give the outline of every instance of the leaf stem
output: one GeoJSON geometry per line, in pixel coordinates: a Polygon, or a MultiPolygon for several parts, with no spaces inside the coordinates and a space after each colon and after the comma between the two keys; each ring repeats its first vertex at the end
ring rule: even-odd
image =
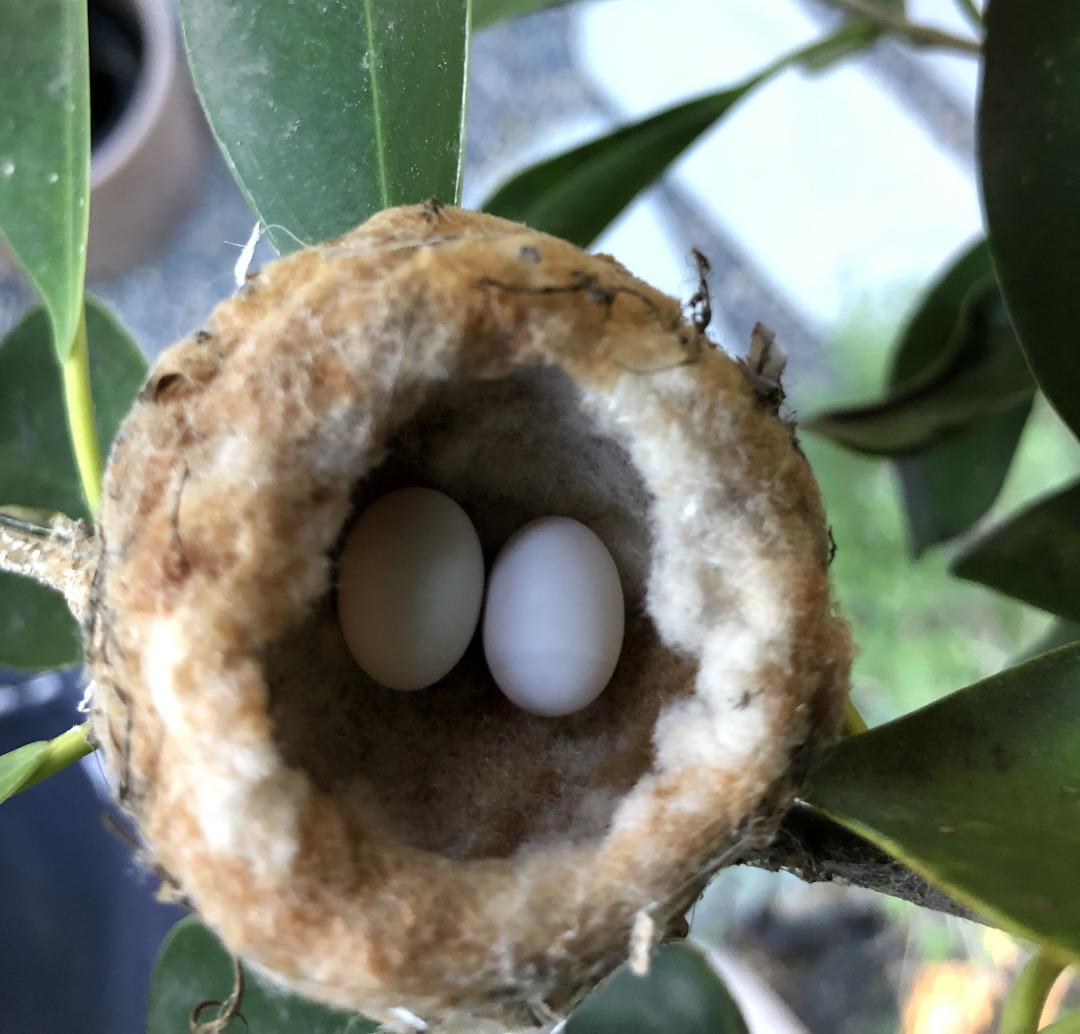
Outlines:
{"type": "Polygon", "coordinates": [[[1029,960],[1015,980],[1004,1002],[998,1034],[1036,1034],[1044,1005],[1052,986],[1069,962],[1060,953],[1043,947],[1029,960]]]}
{"type": "Polygon", "coordinates": [[[904,39],[915,47],[936,47],[971,54],[980,54],[982,45],[977,41],[953,34],[935,27],[910,22],[905,18],[892,15],[870,0],[825,0],[832,6],[872,21],[884,31],[904,39]]]}
{"type": "Polygon", "coordinates": [[[968,18],[971,23],[976,29],[981,30],[984,26],[983,16],[973,0],[954,0],[960,9],[968,18]]]}
{"type": "Polygon", "coordinates": [[[1039,1034],[1080,1034],[1080,1011],[1073,1011],[1064,1017],[1042,1028],[1039,1034]]]}
{"type": "Polygon", "coordinates": [[[76,762],[94,751],[96,747],[88,742],[87,736],[90,730],[89,723],[84,723],[50,740],[40,763],[33,773],[16,792],[21,792],[76,762]]]}
{"type": "Polygon", "coordinates": [[[869,726],[849,697],[845,702],[845,708],[843,734],[846,737],[857,735],[869,731],[869,726]]]}
{"type": "Polygon", "coordinates": [[[84,304],[80,304],[80,315],[70,353],[62,365],[64,400],[72,446],[83,490],[91,515],[96,514],[100,503],[104,466],[95,422],[89,368],[89,355],[84,304]]]}

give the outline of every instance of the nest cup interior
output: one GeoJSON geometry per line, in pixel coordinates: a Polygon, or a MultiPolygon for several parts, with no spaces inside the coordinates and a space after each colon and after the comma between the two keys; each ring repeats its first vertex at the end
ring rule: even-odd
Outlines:
{"type": "Polygon", "coordinates": [[[498,379],[453,379],[435,384],[418,410],[397,427],[387,428],[382,461],[354,487],[352,514],[341,531],[335,555],[358,512],[385,493],[415,484],[442,490],[462,506],[477,527],[488,569],[502,543],[521,525],[538,516],[559,515],[575,518],[596,532],[616,559],[626,603],[626,636],[617,670],[601,697],[580,712],[560,718],[540,718],[521,710],[504,697],[488,672],[477,633],[459,665],[431,687],[410,693],[378,686],[358,665],[343,641],[333,589],[318,602],[305,621],[268,646],[264,664],[275,740],[286,764],[301,770],[342,805],[372,814],[401,842],[458,860],[509,857],[524,851],[603,836],[620,799],[653,766],[652,731],[662,704],[692,687],[694,667],[662,644],[644,606],[649,569],[651,496],[620,442],[602,432],[580,406],[578,388],[556,367],[532,366],[498,379]]]}

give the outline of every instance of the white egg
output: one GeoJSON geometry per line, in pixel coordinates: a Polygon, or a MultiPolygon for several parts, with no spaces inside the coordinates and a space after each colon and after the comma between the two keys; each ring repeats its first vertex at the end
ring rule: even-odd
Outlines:
{"type": "Polygon", "coordinates": [[[545,717],[563,716],[581,709],[596,699],[609,681],[619,660],[624,632],[624,599],[616,565],[604,544],[586,525],[566,517],[545,517],[526,524],[506,542],[491,568],[483,625],[483,645],[489,669],[502,692],[521,709],[545,717]]]}
{"type": "Polygon", "coordinates": [[[449,672],[460,659],[474,634],[483,601],[484,565],[479,538],[470,519],[456,502],[439,491],[420,487],[398,490],[383,496],[362,513],[350,532],[341,558],[338,586],[338,613],[346,643],[361,668],[377,682],[389,688],[411,691],[431,685],[449,672]]]}

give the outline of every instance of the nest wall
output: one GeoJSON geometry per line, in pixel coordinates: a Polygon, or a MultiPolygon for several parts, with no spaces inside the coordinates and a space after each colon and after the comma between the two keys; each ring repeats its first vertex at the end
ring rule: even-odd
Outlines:
{"type": "Polygon", "coordinates": [[[612,260],[492,217],[431,205],[386,211],[349,235],[272,263],[211,315],[204,328],[164,353],[118,437],[109,463],[87,650],[97,686],[94,720],[121,801],[136,819],[153,863],[234,950],[287,987],[390,1021],[402,1007],[442,1030],[501,1031],[558,1017],[625,958],[635,917],[647,913],[661,931],[682,913],[715,868],[770,836],[811,756],[836,734],[851,654],[847,627],[834,613],[827,576],[829,540],[818,490],[789,424],[779,419],[755,372],[714,348],[675,302],[638,281],[612,260]],[[334,578],[341,542],[356,511],[384,492],[411,483],[448,492],[474,519],[488,560],[515,528],[533,517],[559,513],[588,523],[613,551],[627,599],[627,637],[615,677],[596,703],[569,718],[542,719],[517,710],[496,690],[475,644],[457,668],[430,690],[405,694],[379,688],[354,665],[335,621],[334,578]]]}

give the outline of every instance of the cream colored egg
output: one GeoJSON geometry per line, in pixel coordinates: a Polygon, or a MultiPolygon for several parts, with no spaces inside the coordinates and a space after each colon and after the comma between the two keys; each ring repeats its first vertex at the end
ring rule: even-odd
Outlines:
{"type": "Polygon", "coordinates": [[[431,685],[448,673],[460,659],[475,632],[483,600],[484,566],[480,543],[474,526],[460,506],[445,494],[428,488],[415,487],[389,493],[364,510],[350,532],[341,559],[338,583],[338,614],[346,641],[359,666],[378,683],[392,689],[415,690],[431,685]]]}
{"type": "Polygon", "coordinates": [[[564,517],[545,517],[526,524],[507,541],[494,562],[489,581],[483,627],[483,645],[491,674],[506,696],[525,711],[553,718],[580,710],[597,698],[613,674],[622,648],[625,615],[621,582],[612,556],[597,535],[580,522],[564,517]]]}

